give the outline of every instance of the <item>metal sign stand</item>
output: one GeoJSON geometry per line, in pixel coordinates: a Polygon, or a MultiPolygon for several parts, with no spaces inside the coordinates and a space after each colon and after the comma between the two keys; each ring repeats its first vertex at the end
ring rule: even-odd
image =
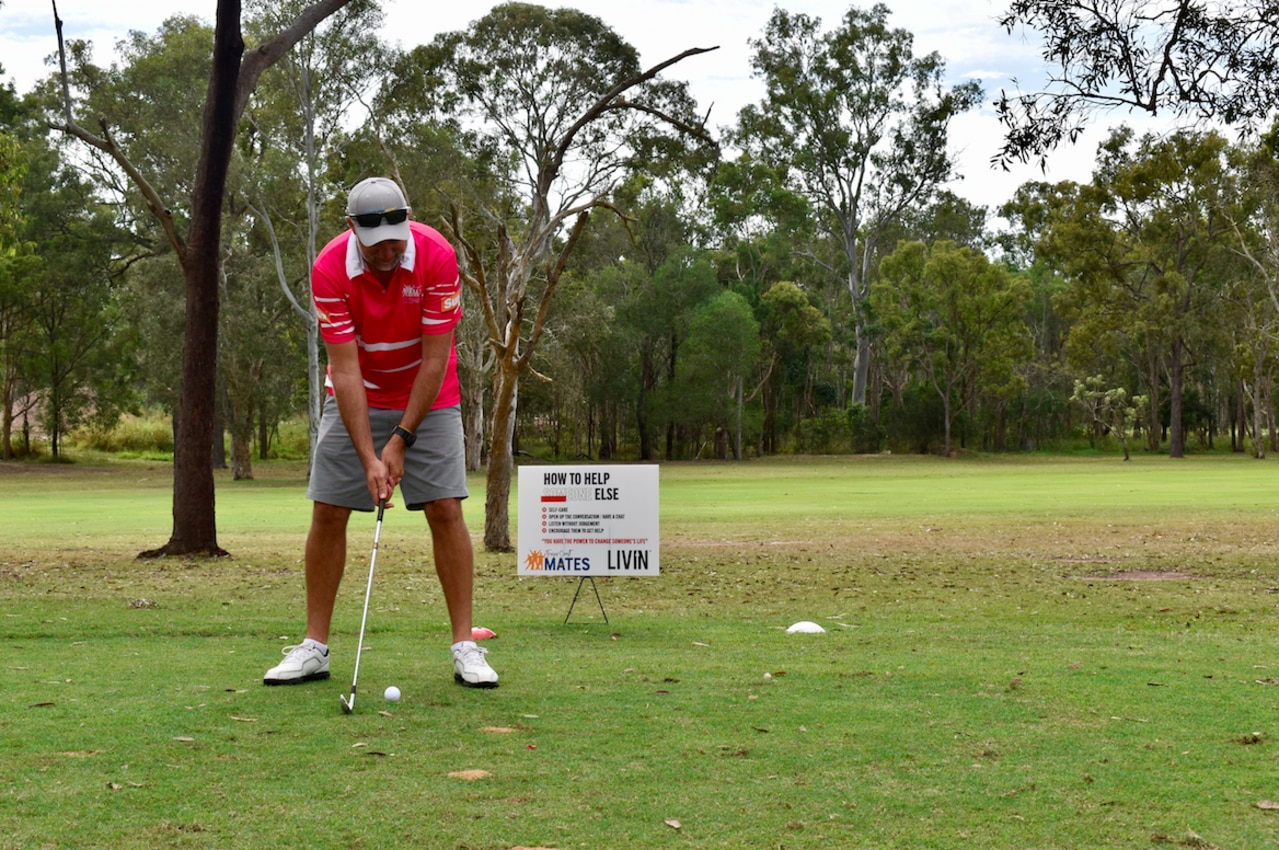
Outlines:
{"type": "Polygon", "coordinates": [[[579,583],[571,604],[563,624],[567,624],[577,600],[583,585],[586,581],[590,581],[602,614],[604,617],[604,623],[609,624],[608,618],[598,592],[593,576],[584,576],[579,579],[579,583]]]}

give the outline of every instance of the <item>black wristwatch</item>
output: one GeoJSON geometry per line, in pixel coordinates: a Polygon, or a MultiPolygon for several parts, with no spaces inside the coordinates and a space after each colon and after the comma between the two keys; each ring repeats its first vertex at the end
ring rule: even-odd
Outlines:
{"type": "Polygon", "coordinates": [[[393,429],[393,435],[398,435],[403,441],[406,448],[413,446],[416,440],[416,434],[408,430],[397,424],[393,429]]]}

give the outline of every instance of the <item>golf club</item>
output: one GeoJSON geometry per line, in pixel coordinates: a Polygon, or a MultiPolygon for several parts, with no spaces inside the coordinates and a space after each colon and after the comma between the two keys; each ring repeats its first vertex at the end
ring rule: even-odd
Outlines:
{"type": "Polygon", "coordinates": [[[351,689],[349,698],[339,695],[345,713],[351,713],[354,708],[360,660],[365,629],[367,618],[372,585],[385,504],[385,500],[379,500],[370,567],[365,597],[351,689]]]}

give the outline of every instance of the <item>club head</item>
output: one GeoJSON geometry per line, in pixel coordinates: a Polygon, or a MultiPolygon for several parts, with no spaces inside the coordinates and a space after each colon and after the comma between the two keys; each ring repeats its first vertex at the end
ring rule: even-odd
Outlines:
{"type": "Polygon", "coordinates": [[[354,694],[352,694],[349,703],[346,696],[340,695],[339,699],[342,705],[345,714],[349,714],[353,711],[354,703],[354,694]]]}

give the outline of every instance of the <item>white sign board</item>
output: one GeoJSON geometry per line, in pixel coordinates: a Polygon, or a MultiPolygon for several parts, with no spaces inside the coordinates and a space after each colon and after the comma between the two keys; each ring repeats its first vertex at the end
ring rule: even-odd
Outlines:
{"type": "Polygon", "coordinates": [[[659,574],[659,508],[658,465],[579,465],[575,466],[519,466],[518,471],[518,576],[650,576],[659,574]]]}

